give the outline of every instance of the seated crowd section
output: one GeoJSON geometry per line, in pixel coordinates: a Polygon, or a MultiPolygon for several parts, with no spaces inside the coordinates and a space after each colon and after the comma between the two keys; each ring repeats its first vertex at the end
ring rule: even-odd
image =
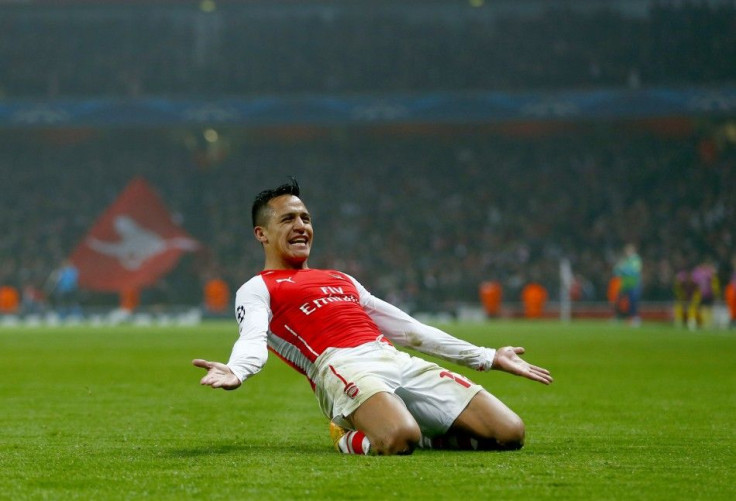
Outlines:
{"type": "MultiPolygon", "coordinates": [[[[316,237],[312,266],[339,268],[355,276],[377,294],[415,311],[453,311],[460,303],[477,302],[479,283],[492,279],[503,284],[505,300],[517,301],[525,283],[538,282],[558,299],[560,260],[569,259],[583,301],[604,301],[612,267],[626,242],[636,242],[644,262],[644,300],[670,301],[675,273],[709,258],[716,262],[724,278],[730,273],[735,244],[736,126],[724,117],[673,117],[674,132],[668,124],[580,121],[576,123],[531,124],[523,134],[512,125],[467,124],[354,127],[342,124],[326,127],[218,128],[217,155],[208,155],[202,129],[185,124],[169,128],[0,129],[0,285],[42,288],[50,273],[70,255],[97,218],[134,176],[144,176],[158,191],[184,228],[207,247],[204,252],[188,256],[168,279],[166,301],[175,304],[199,303],[205,278],[215,275],[225,279],[233,291],[262,267],[262,253],[251,236],[250,207],[254,194],[296,175],[314,217],[316,237]]],[[[322,94],[329,95],[453,92],[589,90],[655,87],[729,86],[736,78],[736,1],[654,1],[634,10],[629,1],[582,2],[486,2],[377,2],[367,9],[351,1],[75,2],[33,4],[15,3],[0,5],[0,101],[180,96],[204,102],[213,97],[322,94]]],[[[118,300],[86,295],[87,304],[118,300]]]]}
{"type": "Polygon", "coordinates": [[[668,138],[644,131],[632,132],[621,127],[580,125],[572,131],[519,138],[496,132],[448,129],[440,134],[338,129],[311,138],[253,137],[254,131],[236,129],[220,133],[230,144],[228,154],[213,164],[202,164],[200,155],[169,131],[101,131],[78,137],[62,133],[0,135],[0,164],[3,170],[0,251],[0,282],[21,286],[28,280],[40,283],[76,247],[97,218],[134,176],[142,176],[154,186],[185,229],[207,246],[206,256],[187,258],[171,279],[185,281],[173,288],[175,302],[195,302],[202,292],[198,280],[214,270],[234,289],[262,267],[262,254],[251,233],[250,204],[257,191],[286,181],[288,175],[296,175],[303,187],[303,197],[313,213],[316,237],[311,265],[336,267],[356,276],[376,293],[418,309],[442,307],[451,311],[455,304],[477,301],[480,281],[498,279],[504,286],[504,299],[517,302],[522,286],[532,281],[544,284],[553,299],[559,294],[559,260],[567,257],[581,286],[581,300],[604,301],[612,267],[626,241],[637,242],[644,262],[644,299],[669,301],[677,269],[711,257],[726,274],[734,247],[736,156],[733,144],[705,156],[697,136],[668,138]]]}

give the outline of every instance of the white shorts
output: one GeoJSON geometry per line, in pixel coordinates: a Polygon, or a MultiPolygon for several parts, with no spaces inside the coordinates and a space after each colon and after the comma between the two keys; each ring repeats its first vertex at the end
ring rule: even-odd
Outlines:
{"type": "Polygon", "coordinates": [[[393,393],[401,399],[420,427],[422,434],[429,437],[444,434],[482,387],[433,363],[400,351],[388,343],[378,341],[351,348],[333,348],[326,351],[315,361],[313,377],[316,397],[324,414],[338,425],[350,429],[352,425],[345,419],[370,397],[379,392],[393,393]]]}

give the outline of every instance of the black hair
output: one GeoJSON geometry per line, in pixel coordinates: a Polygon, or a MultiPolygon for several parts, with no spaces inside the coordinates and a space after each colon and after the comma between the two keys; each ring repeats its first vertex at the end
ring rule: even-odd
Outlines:
{"type": "Polygon", "coordinates": [[[255,198],[252,207],[252,222],[254,227],[265,224],[265,214],[268,209],[268,203],[274,198],[285,195],[291,195],[299,197],[300,193],[300,187],[295,177],[289,176],[289,182],[272,189],[267,189],[260,192],[255,198]]]}

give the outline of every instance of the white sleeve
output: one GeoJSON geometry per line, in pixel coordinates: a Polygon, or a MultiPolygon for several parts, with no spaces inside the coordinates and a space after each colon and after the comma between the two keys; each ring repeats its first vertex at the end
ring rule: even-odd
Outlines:
{"type": "Polygon", "coordinates": [[[358,281],[352,278],[360,294],[360,304],[377,325],[382,333],[395,344],[413,349],[417,351],[481,371],[487,371],[491,369],[496,350],[491,348],[479,347],[468,342],[457,338],[439,329],[422,323],[398,308],[374,296],[363,287],[358,281]]]}
{"type": "Polygon", "coordinates": [[[235,303],[235,313],[239,328],[239,337],[233,348],[227,365],[239,379],[243,381],[259,372],[265,364],[268,358],[267,343],[268,327],[271,315],[270,306],[270,297],[267,287],[260,276],[256,276],[247,282],[237,291],[235,303]]]}

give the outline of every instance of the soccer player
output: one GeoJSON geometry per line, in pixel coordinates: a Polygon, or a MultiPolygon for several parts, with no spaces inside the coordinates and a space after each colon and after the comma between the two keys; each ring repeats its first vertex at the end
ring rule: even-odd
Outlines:
{"type": "Polygon", "coordinates": [[[637,253],[634,244],[630,243],[625,245],[623,258],[617,262],[614,268],[614,276],[620,278],[619,299],[616,304],[620,304],[622,298],[626,302],[628,309],[625,313],[629,318],[629,321],[632,326],[639,326],[641,321],[639,315],[638,308],[641,297],[642,289],[642,263],[641,259],[637,253]]]}
{"type": "Polygon", "coordinates": [[[697,301],[696,306],[701,327],[710,328],[712,325],[712,309],[714,304],[720,293],[720,284],[715,266],[711,260],[707,259],[694,268],[691,275],[697,289],[697,301]]]}
{"type": "Polygon", "coordinates": [[[323,413],[331,420],[330,434],[338,452],[358,454],[410,454],[416,446],[507,450],[523,446],[525,430],[522,420],[497,398],[469,380],[437,365],[396,349],[394,345],[404,346],[482,371],[500,370],[546,384],[553,382],[549,370],[529,364],[518,356],[525,351],[520,347],[487,348],[475,346],[416,320],[399,309],[372,295],[355,278],[336,270],[311,269],[307,264],[313,239],[312,218],[300,197],[300,188],[292,177],[290,183],[259,193],[251,206],[255,238],[262,244],[265,256],[264,270],[246,282],[236,293],[236,316],[239,326],[239,335],[227,364],[199,359],[193,360],[193,365],[207,370],[200,384],[228,390],[236,389],[265,365],[268,348],[309,380],[323,413]]]}
{"type": "Polygon", "coordinates": [[[693,282],[690,270],[686,269],[682,269],[676,273],[675,277],[674,290],[675,299],[674,312],[675,326],[680,327],[687,325],[691,330],[697,327],[699,295],[696,284],[693,282]]]}

